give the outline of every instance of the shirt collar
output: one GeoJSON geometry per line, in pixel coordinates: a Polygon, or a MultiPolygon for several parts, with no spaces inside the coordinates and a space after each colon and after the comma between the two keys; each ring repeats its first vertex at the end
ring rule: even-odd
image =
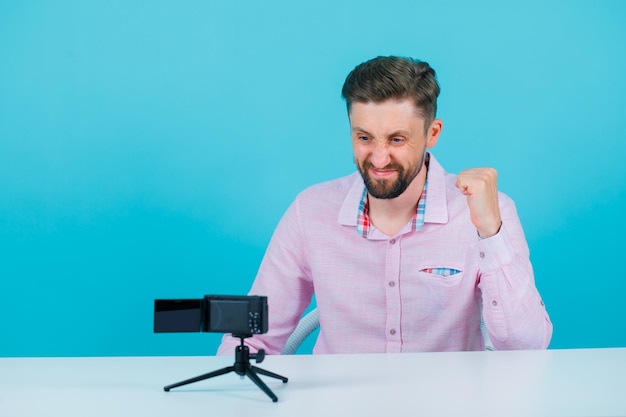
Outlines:
{"type": "MultiPolygon", "coordinates": [[[[411,221],[411,230],[419,230],[424,223],[446,223],[448,219],[446,197],[445,172],[433,155],[428,152],[427,157],[429,161],[425,188],[419,200],[415,215],[411,221]],[[426,205],[426,189],[428,189],[428,205],[426,205]]],[[[367,194],[362,178],[358,172],[353,174],[354,181],[346,196],[339,212],[338,221],[340,225],[354,226],[360,235],[366,237],[371,227],[368,216],[361,216],[366,213],[367,203],[367,194]]]]}

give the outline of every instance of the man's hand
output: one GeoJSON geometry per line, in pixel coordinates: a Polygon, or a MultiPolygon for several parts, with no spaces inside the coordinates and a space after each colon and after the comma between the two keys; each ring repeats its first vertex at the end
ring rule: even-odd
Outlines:
{"type": "Polygon", "coordinates": [[[467,202],[469,207],[471,220],[477,229],[478,233],[481,238],[487,238],[497,234],[502,224],[498,202],[497,181],[497,171],[492,168],[476,168],[463,171],[457,175],[456,187],[467,197],[467,202]]]}

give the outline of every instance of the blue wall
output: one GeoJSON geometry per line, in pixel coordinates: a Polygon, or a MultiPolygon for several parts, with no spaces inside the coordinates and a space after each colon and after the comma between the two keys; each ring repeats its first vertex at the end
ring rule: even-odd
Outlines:
{"type": "Polygon", "coordinates": [[[409,55],[429,61],[437,71],[442,88],[439,116],[444,119],[444,131],[434,153],[450,172],[476,166],[495,166],[500,172],[500,188],[516,200],[530,246],[538,285],[556,327],[551,348],[626,346],[626,272],[622,269],[626,166],[626,1],[525,2],[508,6],[500,2],[334,1],[299,2],[135,1],[4,1],[0,2],[0,356],[213,354],[221,334],[153,335],[152,308],[154,298],[198,297],[208,293],[238,294],[247,292],[277,220],[298,191],[311,184],[353,172],[347,121],[339,90],[347,73],[356,64],[379,54],[409,55]]]}

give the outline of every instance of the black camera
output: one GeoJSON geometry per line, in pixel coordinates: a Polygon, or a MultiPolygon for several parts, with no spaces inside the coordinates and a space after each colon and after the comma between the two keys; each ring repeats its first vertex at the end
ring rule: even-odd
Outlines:
{"type": "Polygon", "coordinates": [[[229,296],[207,295],[200,299],[165,299],[155,300],[154,315],[154,333],[173,332],[207,332],[230,333],[237,335],[249,335],[266,333],[268,329],[268,308],[266,296],[229,296]]]}

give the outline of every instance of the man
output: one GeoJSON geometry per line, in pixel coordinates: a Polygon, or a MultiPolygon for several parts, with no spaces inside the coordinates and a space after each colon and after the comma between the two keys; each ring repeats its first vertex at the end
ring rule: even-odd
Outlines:
{"type": "MultiPolygon", "coordinates": [[[[513,201],[497,190],[497,172],[491,168],[468,169],[457,176],[445,172],[435,157],[426,151],[437,143],[443,124],[436,116],[439,88],[434,71],[426,62],[400,57],[378,57],[357,66],[347,77],[341,92],[347,104],[355,164],[359,172],[346,177],[312,186],[298,195],[281,220],[271,240],[250,293],[269,296],[269,332],[246,340],[251,349],[265,349],[268,354],[279,354],[315,293],[321,328],[313,353],[351,353],[484,350],[484,342],[480,328],[482,316],[495,349],[546,349],[552,336],[552,325],[535,285],[529,251],[513,201]]],[[[217,353],[230,355],[238,340],[226,334],[217,353]]]]}

